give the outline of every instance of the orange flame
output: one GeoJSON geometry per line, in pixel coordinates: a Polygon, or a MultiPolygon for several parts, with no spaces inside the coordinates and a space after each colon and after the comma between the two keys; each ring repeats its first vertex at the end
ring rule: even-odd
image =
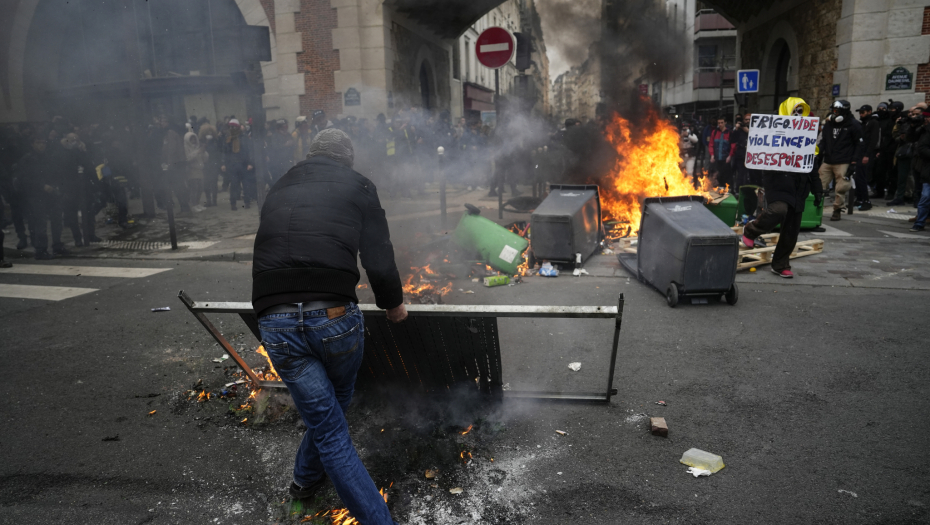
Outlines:
{"type": "Polygon", "coordinates": [[[421,267],[412,267],[410,268],[414,273],[407,276],[402,286],[403,291],[405,295],[416,297],[422,296],[435,295],[444,296],[451,292],[453,288],[452,282],[449,282],[444,286],[438,289],[429,277],[438,277],[441,275],[431,268],[429,264],[421,267]]]}
{"type": "Polygon", "coordinates": [[[606,138],[619,155],[609,175],[600,182],[604,219],[612,219],[627,224],[634,235],[638,232],[641,220],[643,200],[648,197],[703,195],[710,201],[718,197],[708,193],[715,189],[709,176],[701,177],[702,188],[698,190],[680,166],[679,134],[673,125],[659,116],[653,109],[643,124],[634,125],[616,113],[605,129],[606,138]]]}
{"type": "Polygon", "coordinates": [[[472,430],[473,426],[474,425],[470,425],[465,431],[461,432],[461,435],[466,435],[472,430]]]}
{"type": "MultiPolygon", "coordinates": [[[[349,510],[346,508],[341,508],[339,509],[333,509],[319,512],[313,515],[306,515],[300,522],[307,522],[317,518],[329,518],[332,525],[360,525],[360,521],[349,515],[349,510]]],[[[379,492],[387,504],[388,498],[387,489],[381,488],[379,492]]]]}
{"type": "Polygon", "coordinates": [[[279,377],[267,353],[261,344],[256,350],[257,353],[265,357],[269,367],[269,371],[263,374],[263,379],[268,380],[278,380],[279,377]]]}

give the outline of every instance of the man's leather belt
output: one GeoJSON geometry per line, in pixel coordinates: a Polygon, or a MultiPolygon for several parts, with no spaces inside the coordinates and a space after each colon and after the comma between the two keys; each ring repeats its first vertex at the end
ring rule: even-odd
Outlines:
{"type": "Polygon", "coordinates": [[[259,315],[261,316],[285,313],[297,313],[300,311],[307,312],[321,310],[326,310],[327,318],[332,319],[344,315],[347,303],[335,301],[313,301],[300,304],[296,303],[287,303],[274,306],[263,310],[259,315]]]}

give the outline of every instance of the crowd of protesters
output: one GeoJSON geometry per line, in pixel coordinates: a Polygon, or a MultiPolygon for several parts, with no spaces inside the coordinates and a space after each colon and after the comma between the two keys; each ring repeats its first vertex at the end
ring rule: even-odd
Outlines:
{"type": "MultiPolygon", "coordinates": [[[[913,205],[919,211],[910,221],[914,223],[912,231],[923,231],[930,206],[930,114],[926,103],[920,103],[907,110],[900,101],[881,102],[875,109],[866,104],[857,109],[859,120],[853,116],[850,104],[844,100],[837,100],[822,120],[818,143],[817,169],[825,192],[832,187],[834,193],[832,221],[841,221],[842,212],[854,208],[864,212],[872,208],[872,199],[887,199],[886,206],[913,205]]],[[[762,185],[762,176],[757,170],[747,169],[744,163],[751,113],[738,114],[732,123],[721,116],[708,124],[697,118],[680,124],[680,147],[682,169],[691,177],[710,175],[720,187],[729,186],[734,193],[743,185],[762,185]]]]}
{"type": "MultiPolygon", "coordinates": [[[[448,182],[472,189],[485,188],[492,197],[509,185],[510,194],[518,196],[517,184],[531,184],[556,177],[563,168],[562,157],[557,154],[565,130],[549,129],[541,119],[536,125],[510,124],[505,148],[494,137],[495,129],[477,118],[452,121],[448,111],[436,112],[410,106],[396,110],[391,117],[329,119],[324,111],[316,110],[308,117],[298,116],[292,124],[284,119],[267,121],[264,130],[254,129],[251,119],[227,116],[214,123],[205,118],[174,119],[156,115],[139,134],[136,152],[129,143],[132,132],[128,125],[74,124],[59,115],[48,122],[5,126],[0,131],[0,195],[4,203],[3,227],[14,224],[20,250],[33,245],[36,259],[49,259],[70,253],[62,239],[63,227],[69,228],[75,248],[102,241],[95,234],[96,217],[109,203],[112,222],[129,229],[128,198],[139,196],[149,185],[158,209],[170,207],[183,215],[218,205],[219,194],[226,192],[230,211],[251,207],[258,199],[258,187],[267,190],[295,164],[306,159],[310,142],[323,129],[338,128],[350,135],[356,150],[356,170],[372,179],[383,192],[397,199],[425,194],[427,185],[439,173],[438,147],[443,147],[444,172],[448,182]]],[[[570,119],[566,124],[569,128],[581,123],[570,119]]]]}

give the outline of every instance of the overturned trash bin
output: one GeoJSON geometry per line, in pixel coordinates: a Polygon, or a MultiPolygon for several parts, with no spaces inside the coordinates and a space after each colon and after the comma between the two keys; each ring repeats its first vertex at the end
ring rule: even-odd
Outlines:
{"type": "Polygon", "coordinates": [[[728,304],[735,305],[738,299],[738,291],[735,281],[739,251],[739,236],[704,206],[703,197],[697,196],[647,198],[644,203],[637,253],[618,253],[619,262],[638,279],[665,293],[669,307],[675,307],[683,297],[722,296],[728,304]]]}
{"type": "Polygon", "coordinates": [[[469,204],[465,204],[468,211],[462,218],[453,233],[452,240],[461,248],[476,252],[494,269],[510,275],[515,275],[523,261],[522,254],[528,249],[528,241],[524,238],[488,219],[481,216],[478,208],[469,204]]]}
{"type": "Polygon", "coordinates": [[[531,215],[532,251],[536,259],[570,263],[586,261],[596,251],[603,235],[598,185],[557,185],[553,184],[547,197],[531,215]],[[579,253],[581,260],[576,260],[579,253]]]}

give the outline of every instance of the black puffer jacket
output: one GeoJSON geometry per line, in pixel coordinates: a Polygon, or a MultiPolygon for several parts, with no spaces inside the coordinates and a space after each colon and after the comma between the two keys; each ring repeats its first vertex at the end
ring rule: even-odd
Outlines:
{"type": "Polygon", "coordinates": [[[926,124],[919,128],[917,134],[916,151],[913,168],[920,184],[930,184],[930,124],[926,124]]]}
{"type": "Polygon", "coordinates": [[[799,212],[804,211],[807,196],[811,193],[815,195],[823,193],[822,185],[816,169],[808,173],[798,173],[782,171],[763,171],[763,187],[765,191],[766,202],[784,202],[799,212]]]}
{"type": "Polygon", "coordinates": [[[254,245],[252,302],[256,313],[277,304],[322,300],[358,301],[355,291],[360,276],[357,265],[358,256],[366,271],[379,307],[385,309],[396,307],[403,302],[402,289],[386,219],[373,183],[362,175],[331,159],[317,156],[299,163],[277,182],[268,195],[261,211],[261,221],[254,245]]]}
{"type": "Polygon", "coordinates": [[[862,137],[862,130],[860,122],[848,116],[841,125],[832,120],[826,122],[823,128],[821,149],[824,155],[824,163],[833,165],[840,164],[849,164],[855,160],[855,156],[860,147],[860,141],[862,137]]]}

